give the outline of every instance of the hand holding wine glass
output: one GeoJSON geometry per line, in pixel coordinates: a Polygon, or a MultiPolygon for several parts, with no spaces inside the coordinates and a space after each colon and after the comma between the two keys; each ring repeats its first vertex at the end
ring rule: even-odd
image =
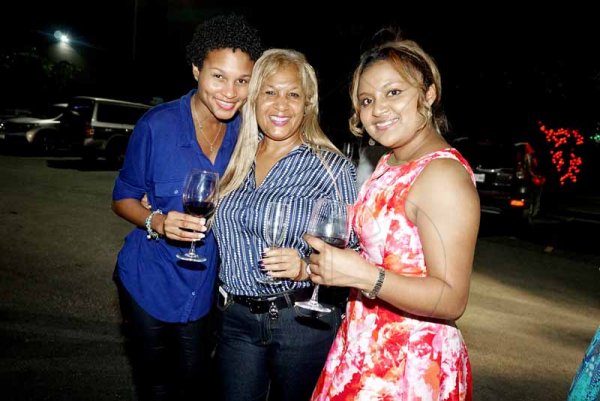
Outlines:
{"type": "MultiPolygon", "coordinates": [[[[214,212],[218,198],[218,190],[219,178],[218,173],[199,169],[193,169],[187,176],[185,181],[183,195],[182,194],[185,212],[193,216],[206,218],[206,224],[209,225],[209,220],[214,212]]],[[[192,241],[188,252],[176,254],[178,259],[193,262],[202,262],[207,261],[205,257],[197,254],[195,251],[195,241],[192,241]]]]}
{"type": "MultiPolygon", "coordinates": [[[[268,202],[265,212],[264,229],[264,235],[268,248],[281,248],[284,244],[288,229],[290,214],[290,205],[279,201],[268,202]]],[[[267,274],[263,274],[255,279],[260,283],[278,285],[282,284],[281,280],[273,277],[267,274]]]]}
{"type": "MultiPolygon", "coordinates": [[[[348,215],[348,205],[343,202],[330,199],[319,199],[316,202],[311,213],[308,228],[306,233],[320,239],[330,245],[340,248],[345,248],[349,240],[350,232],[350,227],[348,215]]],[[[319,303],[318,298],[319,285],[316,283],[310,301],[296,302],[295,305],[302,308],[324,313],[332,311],[331,309],[319,303]]]]}

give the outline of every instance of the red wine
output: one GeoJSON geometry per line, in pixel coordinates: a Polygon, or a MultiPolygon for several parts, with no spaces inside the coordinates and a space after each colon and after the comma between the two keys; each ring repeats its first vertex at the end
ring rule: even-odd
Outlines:
{"type": "Polygon", "coordinates": [[[213,214],[215,210],[215,204],[212,202],[189,201],[184,203],[185,212],[194,216],[209,218],[213,214]]]}
{"type": "Polygon", "coordinates": [[[334,237],[320,237],[321,240],[332,246],[339,248],[345,248],[347,244],[346,240],[334,237]]]}

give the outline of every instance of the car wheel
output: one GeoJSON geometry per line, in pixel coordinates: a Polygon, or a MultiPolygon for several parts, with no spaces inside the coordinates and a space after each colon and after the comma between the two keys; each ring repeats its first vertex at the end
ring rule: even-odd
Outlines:
{"type": "Polygon", "coordinates": [[[36,151],[40,153],[45,155],[49,155],[54,154],[57,148],[55,136],[50,132],[46,132],[42,131],[37,134],[35,139],[34,144],[36,151]]]}
{"type": "Polygon", "coordinates": [[[525,218],[528,224],[531,225],[534,223],[535,218],[539,215],[541,203],[541,190],[536,190],[538,191],[533,191],[529,198],[528,206],[525,210],[525,218]]]}

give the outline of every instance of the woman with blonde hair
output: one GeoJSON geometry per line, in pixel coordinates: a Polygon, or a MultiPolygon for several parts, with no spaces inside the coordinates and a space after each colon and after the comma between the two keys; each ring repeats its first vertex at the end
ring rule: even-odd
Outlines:
{"type": "Polygon", "coordinates": [[[215,217],[214,228],[221,256],[219,303],[221,312],[216,354],[222,399],[235,401],[252,400],[307,401],[315,384],[341,320],[341,309],[345,299],[338,299],[325,292],[320,299],[332,305],[333,312],[315,318],[298,315],[293,302],[308,300],[312,291],[304,259],[310,254],[310,248],[302,238],[306,230],[314,200],[321,198],[330,198],[353,204],[356,197],[355,172],[352,162],[340,154],[319,126],[318,87],[315,71],[300,52],[284,49],[267,50],[257,61],[250,81],[248,101],[243,110],[243,120],[238,141],[229,166],[222,179],[221,198],[215,217]],[[290,211],[287,217],[287,231],[282,247],[269,249],[265,233],[267,204],[274,201],[286,203],[290,211]],[[265,276],[273,278],[274,284],[264,284],[265,276]]]}

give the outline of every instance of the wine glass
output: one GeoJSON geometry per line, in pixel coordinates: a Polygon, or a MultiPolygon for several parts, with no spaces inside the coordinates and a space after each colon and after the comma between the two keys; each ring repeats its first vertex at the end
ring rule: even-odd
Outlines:
{"type": "MultiPolygon", "coordinates": [[[[348,204],[331,199],[322,198],[317,200],[312,210],[307,231],[306,233],[319,238],[330,245],[340,248],[345,248],[348,242],[350,233],[350,227],[348,215],[348,204]]],[[[319,285],[315,284],[311,299],[307,301],[295,302],[295,305],[301,308],[324,313],[331,312],[331,308],[326,307],[318,302],[318,297],[319,285]]]]}
{"type": "MultiPolygon", "coordinates": [[[[287,234],[290,214],[290,205],[279,201],[274,201],[267,204],[265,212],[265,218],[263,226],[264,233],[264,237],[269,248],[280,248],[283,246],[287,234]]],[[[282,281],[267,274],[263,274],[255,279],[262,284],[282,285],[282,281]]]]}
{"type": "Polygon", "coordinates": [[[353,163],[355,163],[355,158],[354,160],[355,155],[355,151],[356,147],[354,142],[344,142],[342,145],[342,153],[353,163]]]}
{"type": "MultiPolygon", "coordinates": [[[[188,174],[185,181],[182,198],[185,212],[193,216],[206,218],[208,226],[209,220],[215,210],[216,204],[218,197],[218,191],[219,177],[218,173],[199,169],[193,169],[188,174]]],[[[195,239],[191,243],[189,251],[184,253],[182,252],[175,255],[178,259],[191,262],[203,262],[207,260],[206,257],[199,255],[195,252],[195,239]]]]}

